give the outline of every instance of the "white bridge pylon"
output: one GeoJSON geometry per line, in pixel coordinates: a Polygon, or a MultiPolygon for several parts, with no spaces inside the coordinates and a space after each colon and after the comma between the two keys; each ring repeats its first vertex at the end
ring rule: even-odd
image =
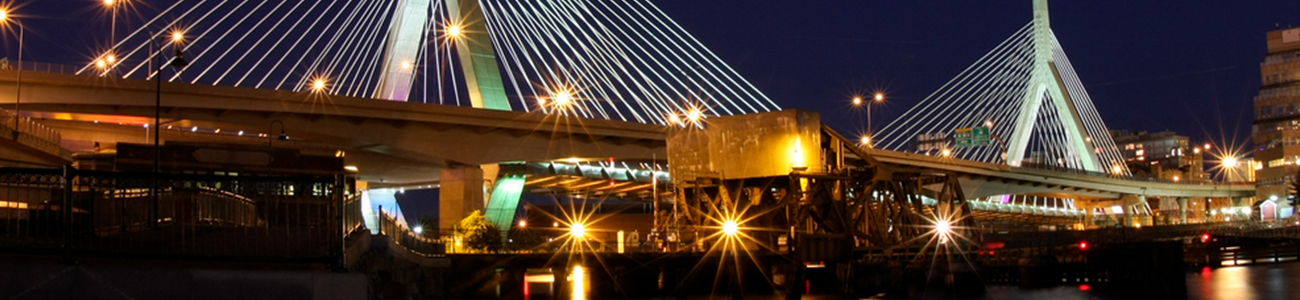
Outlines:
{"type": "Polygon", "coordinates": [[[946,152],[955,158],[1016,166],[1031,164],[1125,175],[1130,174],[1108,130],[1050,28],[1047,0],[1034,0],[1034,19],[958,75],[886,126],[873,137],[874,147],[909,152],[923,152],[937,155],[946,152]],[[954,129],[988,126],[995,142],[988,145],[957,148],[952,139],[954,129]],[[942,147],[925,147],[946,139],[935,137],[948,137],[942,147]]]}

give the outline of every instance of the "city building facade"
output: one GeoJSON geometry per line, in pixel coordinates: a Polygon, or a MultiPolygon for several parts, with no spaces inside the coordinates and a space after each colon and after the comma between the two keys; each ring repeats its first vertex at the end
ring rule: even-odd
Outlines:
{"type": "Polygon", "coordinates": [[[1267,39],[1267,54],[1260,66],[1262,83],[1259,93],[1254,102],[1255,108],[1255,119],[1253,127],[1254,157],[1261,164],[1257,174],[1257,200],[1283,202],[1278,204],[1289,208],[1289,204],[1278,200],[1288,198],[1287,183],[1295,180],[1300,167],[1300,28],[1269,31],[1266,35],[1267,39]]]}
{"type": "Polygon", "coordinates": [[[1204,164],[1204,146],[1192,145],[1189,138],[1170,131],[1151,133],[1144,131],[1134,133],[1127,131],[1120,131],[1112,130],[1112,135],[1123,156],[1128,167],[1132,174],[1139,177],[1148,177],[1181,182],[1185,181],[1194,182],[1207,180],[1204,164]]]}

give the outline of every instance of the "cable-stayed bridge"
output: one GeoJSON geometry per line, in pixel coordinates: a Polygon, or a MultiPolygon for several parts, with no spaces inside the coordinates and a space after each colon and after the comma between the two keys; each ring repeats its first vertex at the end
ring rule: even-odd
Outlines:
{"type": "Polygon", "coordinates": [[[672,115],[683,115],[697,109],[701,115],[728,115],[779,110],[778,106],[649,1],[470,1],[448,0],[314,2],[275,1],[219,1],[187,0],[173,2],[141,27],[128,33],[93,61],[80,68],[77,73],[111,77],[153,79],[151,49],[158,40],[170,58],[173,46],[183,52],[190,66],[164,69],[163,79],[173,82],[298,91],[318,89],[325,94],[522,111],[551,111],[585,117],[665,125],[672,115]]]}
{"type": "MultiPolygon", "coordinates": [[[[475,187],[486,185],[509,191],[525,190],[526,180],[500,181],[494,164],[521,161],[663,161],[670,130],[707,130],[711,118],[779,110],[778,106],[648,1],[370,1],[330,2],[182,0],[171,4],[139,29],[134,29],[71,75],[29,74],[22,84],[22,113],[40,118],[84,142],[147,143],[152,138],[270,145],[277,129],[292,132],[296,138],[278,145],[353,153],[363,180],[401,186],[442,184],[444,221],[487,204],[489,211],[515,211],[519,193],[503,202],[475,187]],[[150,121],[157,114],[167,121],[159,126],[150,121]],[[157,89],[144,79],[160,81],[157,89]]],[[[874,137],[871,145],[857,145],[818,125],[820,143],[807,145],[809,152],[841,152],[873,163],[871,169],[944,176],[969,196],[988,203],[1003,195],[1008,199],[984,207],[1007,204],[1069,211],[1069,223],[1119,205],[1126,215],[1150,215],[1154,209],[1186,212],[1188,208],[1150,207],[1145,197],[1162,197],[1176,203],[1190,197],[1246,198],[1254,188],[1244,185],[1187,185],[1131,180],[1115,146],[1048,25],[1046,1],[1037,0],[1034,21],[874,137]],[[953,129],[986,125],[1001,144],[962,148],[952,144],[948,135],[953,129]],[[924,155],[914,155],[918,135],[936,136],[941,144],[924,155]]],[[[914,182],[928,189],[897,201],[924,203],[920,197],[938,193],[932,181],[914,182]]],[[[601,181],[575,180],[581,186],[597,186],[601,181]]]]}

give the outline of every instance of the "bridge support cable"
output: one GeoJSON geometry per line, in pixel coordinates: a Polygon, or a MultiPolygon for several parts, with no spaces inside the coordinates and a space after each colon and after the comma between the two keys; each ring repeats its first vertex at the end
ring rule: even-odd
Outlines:
{"type": "MultiPolygon", "coordinates": [[[[111,43],[117,59],[110,64],[88,63],[77,72],[147,79],[155,72],[138,72],[151,66],[152,42],[182,30],[186,59],[193,62],[193,77],[182,79],[189,83],[304,91],[316,80],[326,80],[324,93],[343,96],[384,97],[480,107],[480,98],[502,99],[490,108],[528,111],[646,123],[664,124],[688,114],[715,116],[765,112],[781,108],[656,6],[644,0],[618,1],[567,0],[547,2],[492,0],[465,2],[442,0],[316,2],[180,0],[165,8],[134,32],[111,43]],[[540,103],[556,98],[573,99],[559,110],[540,103]],[[471,101],[462,101],[462,89],[471,101]]],[[[170,81],[182,80],[179,74],[168,74],[170,81]]]]}
{"type": "MultiPolygon", "coordinates": [[[[526,82],[525,86],[542,86],[538,92],[555,92],[555,85],[566,85],[578,100],[574,114],[631,121],[667,124],[670,114],[682,115],[694,106],[701,106],[707,115],[724,115],[765,111],[774,108],[774,104],[713,55],[704,55],[707,51],[694,46],[699,44],[649,3],[599,2],[574,0],[541,3],[505,1],[482,1],[488,14],[489,27],[502,50],[506,68],[516,80],[526,82]]],[[[551,95],[537,95],[540,100],[551,95]]]]}
{"type": "Polygon", "coordinates": [[[961,159],[1018,166],[1022,164],[1124,175],[1129,172],[1107,128],[1050,28],[1047,18],[1045,1],[1035,1],[1035,19],[902,115],[881,129],[871,138],[876,148],[932,154],[942,153],[961,159]],[[989,128],[990,135],[997,143],[956,148],[954,130],[981,126],[989,128]]]}

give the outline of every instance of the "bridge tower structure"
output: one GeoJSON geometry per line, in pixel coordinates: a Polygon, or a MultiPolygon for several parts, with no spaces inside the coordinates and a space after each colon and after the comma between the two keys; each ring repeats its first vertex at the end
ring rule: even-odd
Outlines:
{"type": "Polygon", "coordinates": [[[1051,29],[1047,0],[1033,0],[1033,20],[961,73],[872,136],[873,147],[900,151],[917,152],[991,163],[1003,163],[1011,166],[1034,165],[1119,175],[1129,175],[1123,157],[1051,29]],[[997,143],[963,143],[956,132],[984,126],[997,143]]]}
{"type": "Polygon", "coordinates": [[[1015,130],[1007,143],[1007,164],[1017,166],[1023,160],[1029,145],[1030,135],[1045,101],[1051,101],[1054,110],[1069,138],[1068,145],[1080,161],[1079,166],[1088,171],[1096,172],[1101,170],[1099,157],[1091,144],[1091,140],[1076,107],[1070,93],[1066,88],[1053,56],[1053,37],[1050,27],[1050,18],[1046,0],[1034,0],[1033,41],[1034,58],[1030,77],[1029,88],[1025,90],[1025,99],[1021,104],[1015,124],[1015,130]]]}

